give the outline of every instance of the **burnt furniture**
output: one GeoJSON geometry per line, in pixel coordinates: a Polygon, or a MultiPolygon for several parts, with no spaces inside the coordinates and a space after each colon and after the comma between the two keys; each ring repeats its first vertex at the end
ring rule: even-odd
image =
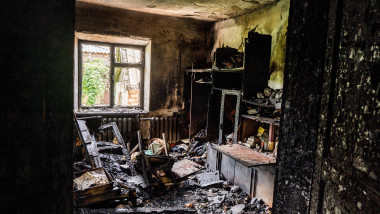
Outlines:
{"type": "MultiPolygon", "coordinates": [[[[262,198],[271,208],[273,201],[273,196],[275,172],[275,165],[276,159],[241,145],[237,144],[237,132],[239,125],[239,118],[242,118],[242,129],[248,136],[257,131],[258,126],[251,130],[247,130],[247,121],[258,124],[260,122],[270,124],[270,140],[273,141],[274,126],[279,125],[279,122],[269,118],[262,118],[251,115],[239,115],[240,105],[240,100],[245,105],[252,104],[252,100],[256,97],[257,92],[262,92],[268,85],[268,81],[270,77],[270,72],[271,36],[250,32],[245,42],[244,71],[241,72],[242,78],[239,86],[233,82],[239,77],[238,69],[231,69],[223,73],[223,69],[218,68],[219,63],[215,61],[216,70],[214,67],[213,76],[213,86],[214,90],[221,91],[222,96],[220,104],[219,145],[209,143],[207,163],[209,169],[215,170],[219,170],[224,177],[236,185],[252,197],[262,198]],[[233,94],[237,96],[234,129],[234,144],[230,145],[220,145],[222,141],[224,102],[224,98],[226,94],[233,94]],[[223,78],[220,74],[226,75],[223,78]]],[[[215,55],[218,56],[218,49],[215,55]]],[[[216,61],[219,58],[215,57],[216,61]]]]}
{"type": "Polygon", "coordinates": [[[207,154],[208,152],[207,165],[210,170],[219,170],[224,177],[235,185],[239,186],[241,189],[252,197],[260,198],[271,207],[273,203],[273,196],[275,173],[275,159],[263,155],[253,150],[239,144],[223,145],[209,144],[207,154]]]}
{"type": "Polygon", "coordinates": [[[228,95],[232,95],[236,96],[236,107],[234,127],[234,132],[233,130],[234,135],[233,139],[233,143],[237,144],[237,135],[239,120],[239,114],[241,95],[241,91],[239,90],[234,90],[222,89],[221,92],[222,93],[221,98],[220,116],[219,119],[219,133],[218,144],[220,145],[222,144],[223,136],[223,128],[224,114],[225,96],[228,95]]]}
{"type": "Polygon", "coordinates": [[[185,113],[184,124],[189,124],[189,127],[183,127],[184,133],[191,136],[207,126],[206,121],[207,121],[208,101],[212,86],[211,75],[212,71],[210,63],[209,68],[198,68],[194,66],[194,68],[189,68],[185,70],[184,81],[184,99],[186,100],[185,107],[185,113]]]}
{"type": "Polygon", "coordinates": [[[264,35],[256,33],[250,32],[247,37],[245,41],[245,58],[244,62],[243,83],[242,89],[243,91],[243,101],[248,100],[252,100],[252,98],[256,97],[257,92],[261,91],[268,86],[268,81],[270,78],[270,72],[269,68],[270,64],[271,48],[271,35],[264,35]]]}
{"type": "Polygon", "coordinates": [[[219,48],[215,50],[214,57],[214,62],[212,72],[212,79],[214,88],[236,90],[241,90],[242,88],[243,70],[244,72],[243,61],[243,57],[245,56],[236,49],[226,47],[228,48],[219,48]]]}
{"type": "Polygon", "coordinates": [[[242,93],[241,91],[242,87],[242,81],[244,68],[243,65],[244,54],[239,52],[236,48],[218,48],[214,54],[214,60],[212,72],[212,90],[213,92],[209,99],[208,125],[207,130],[215,130],[215,125],[212,124],[219,122],[218,131],[218,143],[222,145],[223,137],[223,133],[229,133],[231,124],[228,125],[224,122],[232,122],[232,117],[230,121],[225,120],[224,117],[231,112],[235,111],[235,115],[233,125],[233,131],[234,135],[233,142],[237,143],[237,133],[239,121],[239,112],[242,93]],[[232,96],[236,97],[236,101],[231,102],[231,98],[226,100],[226,95],[232,96]],[[230,106],[229,112],[225,112],[225,105],[230,106]],[[215,112],[211,111],[217,110],[216,105],[219,110],[219,115],[215,112]],[[216,121],[217,116],[219,116],[219,121],[216,121]],[[232,107],[234,102],[236,107],[232,107]]]}
{"type": "Polygon", "coordinates": [[[89,160],[92,167],[93,168],[103,167],[102,166],[102,165],[97,148],[96,141],[94,134],[97,130],[97,127],[100,126],[101,122],[101,117],[99,116],[93,116],[91,117],[86,117],[78,119],[75,116],[74,118],[77,129],[79,133],[80,140],[87,156],[88,160],[89,160]]]}

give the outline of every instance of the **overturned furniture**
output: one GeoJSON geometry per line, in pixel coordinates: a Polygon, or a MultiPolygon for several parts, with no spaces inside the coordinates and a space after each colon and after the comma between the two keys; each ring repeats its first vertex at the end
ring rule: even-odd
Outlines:
{"type": "MultiPolygon", "coordinates": [[[[129,167],[130,171],[131,169],[132,174],[136,174],[135,168],[134,167],[131,163],[131,158],[129,150],[125,144],[123,139],[117,126],[115,122],[111,122],[111,123],[103,125],[100,128],[99,126],[99,131],[104,131],[110,129],[112,129],[113,134],[114,134],[117,139],[118,143],[120,144],[122,148],[122,152],[126,159],[126,163],[129,167]]],[[[139,139],[140,141],[140,138],[139,139]]]]}
{"type": "Polygon", "coordinates": [[[101,116],[92,116],[94,117],[75,118],[75,123],[77,127],[81,144],[85,152],[85,157],[90,164],[90,169],[87,168],[82,170],[74,166],[74,169],[79,172],[74,173],[74,202],[76,207],[80,207],[99,202],[115,199],[127,199],[134,204],[135,202],[135,189],[129,187],[116,179],[104,168],[108,163],[103,163],[104,155],[99,153],[99,150],[112,152],[121,150],[124,158],[125,165],[128,166],[129,174],[136,174],[135,169],[130,160],[129,151],[122,138],[118,128],[115,123],[112,123],[101,125],[101,116]],[[102,132],[107,130],[111,129],[117,140],[117,144],[106,142],[101,142],[96,140],[98,135],[102,132]]]}
{"type": "Polygon", "coordinates": [[[99,155],[97,148],[96,141],[94,134],[89,133],[94,132],[95,126],[99,123],[100,126],[101,122],[101,117],[99,116],[95,116],[93,117],[88,117],[77,119],[75,116],[75,123],[78,130],[81,143],[85,151],[87,157],[90,162],[90,163],[93,168],[102,167],[102,164],[100,160],[99,155]],[[89,125],[91,126],[87,126],[87,123],[91,124],[89,125]]]}
{"type": "Polygon", "coordinates": [[[148,186],[154,185],[158,185],[162,184],[168,187],[172,186],[174,184],[175,180],[174,176],[172,172],[173,160],[172,158],[168,156],[167,145],[163,134],[164,142],[163,148],[166,155],[156,155],[154,154],[150,155],[146,155],[144,151],[143,152],[143,147],[141,137],[141,133],[142,132],[138,131],[138,145],[140,153],[139,160],[143,174],[144,180],[148,186]]]}

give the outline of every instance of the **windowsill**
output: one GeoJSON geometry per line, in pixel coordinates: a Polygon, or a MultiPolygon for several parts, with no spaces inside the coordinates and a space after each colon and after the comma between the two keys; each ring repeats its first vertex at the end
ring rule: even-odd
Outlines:
{"type": "Polygon", "coordinates": [[[135,108],[117,107],[112,108],[102,107],[95,107],[93,108],[83,108],[76,111],[75,112],[76,115],[81,116],[86,116],[97,115],[101,116],[112,115],[118,116],[119,115],[130,115],[143,114],[147,114],[148,112],[139,108],[135,108]]]}

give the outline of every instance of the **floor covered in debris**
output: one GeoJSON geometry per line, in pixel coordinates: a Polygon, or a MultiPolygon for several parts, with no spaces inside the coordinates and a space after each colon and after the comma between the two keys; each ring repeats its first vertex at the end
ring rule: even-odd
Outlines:
{"type": "MultiPolygon", "coordinates": [[[[136,190],[136,204],[129,200],[112,200],[91,205],[84,208],[77,208],[75,212],[79,214],[96,213],[229,213],[233,214],[238,213],[269,213],[270,209],[260,198],[251,198],[238,187],[231,184],[230,182],[222,180],[212,185],[201,188],[196,184],[198,175],[208,174],[217,174],[219,178],[219,172],[212,172],[205,169],[199,171],[194,175],[190,176],[169,189],[157,189],[153,190],[149,188],[141,188],[139,185],[135,186],[136,190]]],[[[209,182],[213,182],[212,178],[209,182]]]]}
{"type": "Polygon", "coordinates": [[[211,143],[204,139],[205,134],[201,131],[190,141],[180,141],[173,145],[167,145],[165,137],[152,139],[148,142],[142,142],[140,132],[137,133],[139,142],[132,150],[124,142],[115,123],[107,124],[94,129],[99,117],[76,119],[77,126],[82,144],[78,142],[77,147],[83,155],[74,164],[74,184],[73,188],[75,208],[75,212],[79,214],[94,213],[229,213],[233,214],[242,213],[270,213],[270,209],[261,198],[252,198],[239,187],[224,178],[220,172],[210,170],[207,166],[207,148],[211,143]],[[96,140],[97,132],[111,129],[115,137],[114,142],[105,142],[96,140]]]}

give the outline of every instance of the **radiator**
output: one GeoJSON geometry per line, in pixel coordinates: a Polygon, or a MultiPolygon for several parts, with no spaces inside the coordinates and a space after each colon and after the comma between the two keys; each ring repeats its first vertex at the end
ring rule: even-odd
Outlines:
{"type": "Polygon", "coordinates": [[[162,133],[165,133],[165,137],[167,142],[171,144],[176,142],[180,140],[181,136],[181,118],[178,116],[173,116],[171,117],[158,117],[146,118],[144,119],[149,119],[150,123],[150,134],[151,138],[162,138],[162,133]]]}
{"type": "MultiPolygon", "coordinates": [[[[133,131],[136,131],[136,118],[126,117],[120,117],[116,118],[110,117],[103,117],[102,120],[102,125],[107,124],[112,122],[116,122],[116,123],[123,138],[124,142],[128,142],[127,135],[133,131]]],[[[112,130],[107,130],[102,134],[100,135],[98,140],[103,141],[112,141],[114,138],[114,134],[113,136],[112,130]]]]}
{"type": "MultiPolygon", "coordinates": [[[[171,117],[160,117],[140,118],[140,120],[146,120],[150,121],[150,128],[149,130],[150,138],[162,138],[162,133],[165,133],[165,138],[168,143],[174,143],[181,139],[181,116],[173,116],[171,117]]],[[[136,117],[104,117],[103,115],[102,121],[102,125],[112,122],[116,122],[116,123],[123,138],[124,142],[129,142],[132,136],[128,136],[128,133],[135,132],[139,129],[136,124],[136,117]]],[[[99,136],[98,140],[103,141],[113,141],[114,137],[112,130],[108,130],[99,136]]]]}

